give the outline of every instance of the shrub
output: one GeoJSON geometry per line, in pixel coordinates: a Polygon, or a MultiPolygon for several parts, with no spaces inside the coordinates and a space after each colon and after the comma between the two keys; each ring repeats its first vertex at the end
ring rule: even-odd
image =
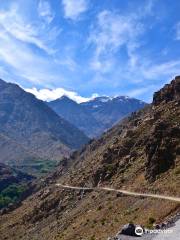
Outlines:
{"type": "Polygon", "coordinates": [[[95,235],[91,236],[90,240],[95,240],[95,236],[93,236],[95,235]]]}
{"type": "Polygon", "coordinates": [[[99,212],[102,208],[102,207],[101,204],[97,209],[99,212]]]}
{"type": "Polygon", "coordinates": [[[156,222],[156,220],[152,217],[150,217],[148,221],[148,223],[152,225],[152,224],[156,222]]]}
{"type": "Polygon", "coordinates": [[[104,225],[105,225],[106,219],[104,218],[102,219],[101,220],[101,224],[104,225]]]}
{"type": "Polygon", "coordinates": [[[27,186],[25,185],[12,184],[8,186],[8,187],[1,191],[0,196],[0,209],[8,206],[8,204],[16,202],[21,196],[23,192],[27,189],[27,186]]]}

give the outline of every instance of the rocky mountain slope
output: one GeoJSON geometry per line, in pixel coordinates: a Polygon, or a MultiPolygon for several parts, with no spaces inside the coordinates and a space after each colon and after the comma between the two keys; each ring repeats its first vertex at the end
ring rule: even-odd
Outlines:
{"type": "Polygon", "coordinates": [[[90,137],[96,137],[103,133],[106,130],[110,128],[120,120],[131,113],[144,107],[146,103],[136,99],[122,96],[112,98],[108,97],[98,97],[94,99],[84,103],[78,104],[74,101],[65,96],[54,101],[48,103],[49,106],[60,116],[72,123],[77,127],[83,131],[90,137]]]}
{"type": "Polygon", "coordinates": [[[61,118],[50,108],[42,101],[36,99],[34,95],[26,92],[17,85],[11,83],[7,83],[0,79],[0,152],[4,153],[0,155],[0,162],[17,165],[24,164],[28,160],[40,158],[44,159],[59,160],[63,156],[68,154],[70,150],[78,148],[90,140],[79,130],[65,120],[61,118]]]}
{"type": "Polygon", "coordinates": [[[96,120],[104,124],[104,126],[106,129],[111,127],[125,117],[131,113],[138,110],[143,108],[146,104],[146,103],[137,99],[128,97],[126,96],[118,96],[113,98],[109,97],[98,97],[94,99],[87,102],[81,104],[87,111],[93,115],[96,120]]]}
{"type": "Polygon", "coordinates": [[[91,137],[99,135],[103,130],[104,129],[102,124],[95,119],[92,114],[90,114],[88,110],[87,110],[82,106],[69,98],[65,96],[61,97],[61,98],[51,102],[47,103],[57,114],[65,119],[69,122],[74,124],[74,125],[80,129],[86,134],[91,137]]]}
{"type": "Polygon", "coordinates": [[[92,240],[103,240],[115,235],[124,224],[131,222],[151,227],[153,222],[157,223],[169,216],[176,213],[180,210],[179,202],[127,195],[109,191],[66,189],[56,185],[57,182],[66,185],[86,187],[112,187],[116,189],[122,189],[142,193],[147,193],[167,195],[178,197],[180,194],[179,188],[180,180],[180,77],[176,77],[171,83],[167,85],[154,95],[153,103],[138,112],[134,113],[107,132],[103,134],[101,138],[94,140],[80,151],[74,152],[71,157],[62,161],[56,171],[44,179],[39,182],[39,190],[22,203],[22,205],[14,211],[8,214],[3,214],[0,218],[0,233],[2,240],[7,239],[17,240],[22,239],[28,240],[33,239],[44,240],[48,239],[65,240],[77,240],[81,239],[92,240]]]}

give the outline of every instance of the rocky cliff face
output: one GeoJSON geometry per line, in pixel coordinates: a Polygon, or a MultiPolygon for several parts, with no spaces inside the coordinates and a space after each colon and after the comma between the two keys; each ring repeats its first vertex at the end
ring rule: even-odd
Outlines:
{"type": "Polygon", "coordinates": [[[157,105],[161,103],[162,102],[167,102],[175,100],[175,101],[179,102],[180,100],[180,76],[176,76],[174,80],[172,80],[170,84],[166,84],[162,89],[154,94],[153,103],[155,105],[157,105]]]}
{"type": "Polygon", "coordinates": [[[35,193],[23,203],[23,205],[8,215],[4,214],[0,219],[1,228],[0,233],[2,239],[30,239],[37,238],[41,240],[52,239],[70,240],[89,239],[105,239],[116,234],[121,227],[128,222],[149,226],[152,217],[156,222],[160,221],[166,217],[179,211],[179,203],[163,200],[140,197],[129,196],[109,191],[84,191],[68,189],[64,189],[55,185],[56,182],[67,185],[91,187],[103,187],[103,186],[143,193],[149,193],[175,196],[179,196],[180,170],[180,153],[179,149],[180,145],[179,131],[180,123],[180,107],[178,97],[178,77],[168,87],[171,91],[172,97],[168,96],[168,101],[164,101],[167,97],[166,85],[165,89],[161,89],[161,98],[156,92],[152,106],[147,106],[142,110],[133,114],[102,135],[101,138],[92,141],[81,150],[73,153],[71,157],[62,161],[57,170],[39,183],[40,190],[35,193]]]}
{"type": "Polygon", "coordinates": [[[170,84],[166,84],[162,89],[154,94],[153,101],[153,117],[155,122],[150,132],[149,138],[146,147],[146,153],[147,157],[146,164],[146,175],[147,179],[151,180],[155,180],[155,177],[159,174],[168,170],[169,168],[174,166],[176,157],[180,154],[180,148],[179,144],[180,134],[180,123],[177,117],[178,109],[176,113],[176,107],[179,108],[180,104],[180,76],[176,76],[174,80],[172,80],[170,84]],[[175,109],[170,109],[165,107],[164,110],[159,107],[162,105],[166,106],[164,105],[168,103],[173,104],[175,109]],[[161,119],[161,111],[164,111],[164,115],[167,115],[171,119],[165,118],[161,119]],[[169,116],[171,110],[173,115],[174,116],[169,116]]]}
{"type": "Polygon", "coordinates": [[[145,149],[147,157],[146,162],[146,175],[145,175],[148,180],[155,180],[158,175],[163,172],[166,172],[170,167],[174,167],[175,165],[175,161],[176,157],[180,154],[180,148],[179,144],[180,134],[180,129],[178,125],[176,125],[172,126],[171,123],[165,120],[163,121],[160,120],[154,125],[150,133],[150,135],[145,149]]]}

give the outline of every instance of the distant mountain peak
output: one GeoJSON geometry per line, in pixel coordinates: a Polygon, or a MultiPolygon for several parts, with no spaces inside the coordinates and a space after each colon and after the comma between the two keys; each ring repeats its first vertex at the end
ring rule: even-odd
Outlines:
{"type": "Polygon", "coordinates": [[[78,103],[66,95],[65,95],[61,96],[61,97],[56,99],[52,101],[49,102],[54,103],[58,103],[56,102],[61,103],[61,102],[72,103],[76,104],[78,103]]]}
{"type": "Polygon", "coordinates": [[[50,101],[51,103],[56,102],[62,102],[62,101],[74,103],[81,105],[81,104],[85,105],[91,103],[103,103],[101,104],[113,101],[123,101],[132,100],[136,100],[142,103],[146,103],[145,102],[132,97],[120,95],[110,96],[103,95],[101,96],[95,97],[87,101],[80,103],[78,103],[74,100],[68,96],[66,95],[64,95],[52,101],[50,101]]]}
{"type": "Polygon", "coordinates": [[[124,96],[121,95],[113,97],[113,99],[130,99],[132,98],[128,96],[124,96]]]}
{"type": "Polygon", "coordinates": [[[111,100],[111,97],[105,96],[99,96],[101,97],[97,97],[87,102],[93,102],[93,101],[105,103],[111,100]]]}
{"type": "Polygon", "coordinates": [[[60,97],[59,100],[69,100],[74,101],[66,95],[64,95],[60,97]]]}
{"type": "Polygon", "coordinates": [[[125,96],[117,96],[113,97],[107,96],[99,96],[92,99],[88,101],[79,104],[69,98],[65,95],[59,99],[48,103],[49,106],[60,116],[70,122],[83,131],[90,137],[95,137],[100,135],[104,131],[110,128],[124,117],[131,113],[144,107],[147,104],[137,99],[132,98],[125,96]]]}

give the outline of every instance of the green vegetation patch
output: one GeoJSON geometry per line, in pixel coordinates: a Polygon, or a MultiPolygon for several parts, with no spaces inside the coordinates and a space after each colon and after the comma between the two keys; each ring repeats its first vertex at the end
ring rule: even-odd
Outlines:
{"type": "Polygon", "coordinates": [[[6,207],[11,203],[15,203],[22,195],[27,189],[27,186],[24,184],[18,185],[20,184],[12,184],[10,185],[6,188],[0,192],[0,209],[6,207]]]}
{"type": "Polygon", "coordinates": [[[58,163],[57,161],[49,160],[36,159],[31,162],[29,162],[24,165],[19,166],[18,169],[22,171],[32,175],[36,177],[40,177],[43,176],[48,173],[54,170],[58,163]]]}

